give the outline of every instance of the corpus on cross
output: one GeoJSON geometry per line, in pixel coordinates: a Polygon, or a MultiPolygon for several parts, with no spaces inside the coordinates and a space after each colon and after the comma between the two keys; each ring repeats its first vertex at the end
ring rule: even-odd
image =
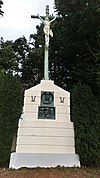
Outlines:
{"type": "Polygon", "coordinates": [[[47,4],[46,9],[46,16],[40,16],[38,13],[37,16],[33,15],[32,14],[31,18],[37,18],[41,20],[44,25],[44,30],[43,28],[45,35],[45,52],[44,67],[44,78],[45,80],[49,80],[49,73],[48,66],[49,68],[48,64],[49,50],[49,38],[50,36],[53,37],[53,33],[51,29],[50,28],[51,23],[56,19],[56,17],[50,16],[49,15],[49,7],[47,4]]]}

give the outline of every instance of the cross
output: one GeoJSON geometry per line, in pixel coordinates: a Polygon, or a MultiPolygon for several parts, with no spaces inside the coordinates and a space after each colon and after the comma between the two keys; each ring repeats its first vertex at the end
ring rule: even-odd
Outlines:
{"type": "Polygon", "coordinates": [[[48,62],[49,52],[49,36],[53,37],[53,33],[51,29],[50,28],[51,23],[57,18],[55,17],[50,15],[49,17],[49,5],[47,5],[46,8],[46,16],[40,16],[38,13],[36,17],[36,15],[31,15],[31,18],[37,18],[41,20],[44,25],[45,40],[45,50],[44,65],[44,78],[45,80],[49,80],[49,69],[48,71],[49,66],[48,62]]]}

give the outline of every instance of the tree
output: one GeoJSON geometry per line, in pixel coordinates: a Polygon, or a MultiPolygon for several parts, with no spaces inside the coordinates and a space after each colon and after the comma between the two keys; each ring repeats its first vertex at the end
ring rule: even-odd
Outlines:
{"type": "Polygon", "coordinates": [[[15,53],[14,52],[12,46],[13,46],[13,42],[11,41],[7,41],[5,42],[1,37],[0,44],[0,73],[4,72],[8,73],[7,72],[11,73],[16,72],[17,67],[18,65],[15,53]]]}
{"type": "Polygon", "coordinates": [[[72,120],[74,121],[75,129],[75,137],[76,147],[75,145],[76,151],[79,155],[81,160],[81,164],[86,166],[95,165],[99,165],[100,163],[100,131],[99,133],[100,127],[100,111],[97,100],[96,99],[92,93],[91,88],[88,86],[79,82],[78,84],[74,86],[72,94],[72,120]]]}
{"type": "Polygon", "coordinates": [[[32,86],[35,85],[40,82],[41,78],[43,78],[43,54],[44,56],[43,51],[45,51],[40,49],[44,49],[38,45],[38,38],[35,42],[35,39],[36,35],[34,34],[35,35],[30,35],[30,39],[28,42],[24,36],[17,39],[13,42],[14,41],[7,41],[5,42],[2,37],[0,43],[0,73],[12,73],[13,75],[17,74],[20,76],[22,84],[24,89],[32,86]]]}
{"type": "MultiPolygon", "coordinates": [[[[85,1],[77,1],[55,0],[55,5],[60,14],[62,14],[63,18],[61,22],[55,22],[53,26],[54,30],[54,34],[55,34],[53,39],[51,42],[51,49],[52,49],[51,53],[52,59],[56,65],[54,74],[57,75],[59,83],[61,83],[62,77],[64,83],[68,90],[76,83],[81,79],[84,83],[89,84],[94,92],[98,90],[98,85],[97,87],[96,82],[98,66],[100,62],[100,8],[100,3],[97,1],[85,1]],[[75,10],[75,4],[78,3],[80,4],[78,5],[75,10]],[[59,70],[58,72],[56,71],[59,70]]],[[[51,77],[55,78],[52,72],[51,77]]]]}
{"type": "Polygon", "coordinates": [[[22,69],[22,78],[23,84],[24,82],[27,87],[35,86],[34,85],[38,84],[43,77],[44,59],[44,46],[43,33],[41,27],[37,26],[37,34],[32,34],[30,35],[29,44],[29,51],[26,58],[23,62],[22,69]]]}
{"type": "Polygon", "coordinates": [[[0,0],[0,15],[4,16],[3,15],[4,12],[1,10],[3,3],[4,2],[0,0]]]}
{"type": "MultiPolygon", "coordinates": [[[[24,36],[22,37],[21,37],[15,40],[13,44],[13,48],[12,46],[14,53],[15,53],[18,65],[17,71],[20,76],[21,80],[23,85],[25,85],[26,82],[27,84],[27,81],[25,81],[24,68],[24,64],[28,65],[26,63],[27,59],[28,61],[28,56],[30,48],[27,40],[24,36]]],[[[26,77],[27,75],[27,71],[25,71],[26,73],[26,77]]]]}
{"type": "Polygon", "coordinates": [[[89,6],[94,5],[98,5],[99,3],[99,1],[97,0],[87,0],[89,1],[85,0],[62,0],[64,1],[60,0],[56,0],[54,1],[55,3],[55,7],[59,13],[65,16],[66,15],[70,14],[71,13],[75,13],[85,11],[83,10],[89,6]]]}
{"type": "Polygon", "coordinates": [[[12,141],[16,132],[17,132],[18,122],[18,120],[22,111],[22,91],[20,81],[18,77],[16,76],[12,76],[12,74],[0,74],[0,165],[4,165],[9,161],[10,153],[11,149],[12,141]]]}
{"type": "MultiPolygon", "coordinates": [[[[41,49],[43,48],[38,44],[38,40],[41,41],[37,38],[38,36],[34,34],[33,36],[31,33],[30,38],[28,42],[24,36],[19,38],[13,42],[13,46],[12,47],[15,54],[18,66],[17,71],[20,76],[22,84],[24,88],[28,88],[35,85],[40,81],[42,77],[41,72],[42,74],[41,70],[43,70],[43,64],[42,66],[43,60],[43,51],[41,49]],[[34,39],[36,38],[37,40],[34,39]]],[[[37,25],[37,29],[39,28],[37,25]]]]}

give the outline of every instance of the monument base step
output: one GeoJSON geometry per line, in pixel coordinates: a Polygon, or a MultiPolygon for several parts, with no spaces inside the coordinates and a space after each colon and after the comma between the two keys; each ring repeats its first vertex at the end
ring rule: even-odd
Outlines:
{"type": "Polygon", "coordinates": [[[12,153],[11,156],[10,160],[10,164],[9,168],[13,168],[18,169],[22,167],[32,168],[39,167],[46,167],[44,168],[51,167],[55,167],[59,165],[59,166],[72,167],[80,167],[80,165],[79,156],[76,154],[59,154],[61,153],[55,154],[46,154],[38,153],[40,154],[32,153],[12,153]]]}

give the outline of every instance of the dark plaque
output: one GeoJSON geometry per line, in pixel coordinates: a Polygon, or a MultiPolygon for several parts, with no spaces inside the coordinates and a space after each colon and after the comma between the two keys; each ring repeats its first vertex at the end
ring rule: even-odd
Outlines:
{"type": "Polygon", "coordinates": [[[38,118],[41,119],[55,119],[55,114],[54,99],[54,92],[44,91],[42,91],[41,94],[41,100],[40,105],[38,109],[38,118]]]}
{"type": "Polygon", "coordinates": [[[54,106],[54,93],[52,92],[45,91],[47,92],[41,92],[41,106],[47,106],[47,104],[49,108],[51,105],[51,107],[54,106]]]}
{"type": "Polygon", "coordinates": [[[55,119],[55,107],[41,107],[40,105],[39,109],[39,113],[38,118],[41,119],[55,119]]]}

